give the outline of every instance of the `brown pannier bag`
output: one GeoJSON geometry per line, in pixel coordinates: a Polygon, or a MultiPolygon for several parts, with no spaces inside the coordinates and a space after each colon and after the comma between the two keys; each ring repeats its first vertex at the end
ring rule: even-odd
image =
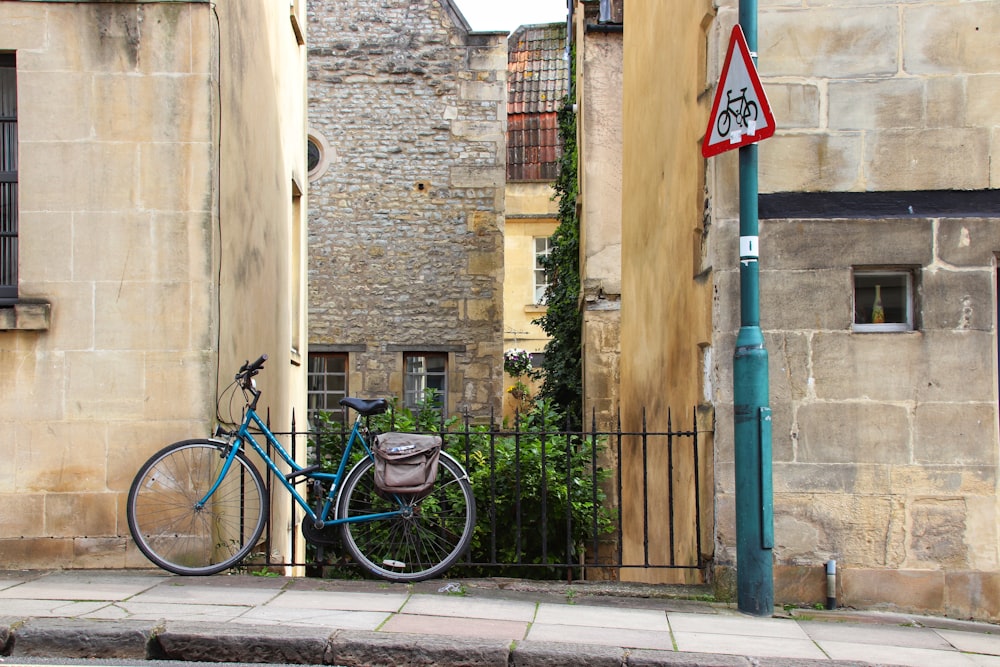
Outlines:
{"type": "Polygon", "coordinates": [[[442,443],[441,437],[436,435],[421,435],[405,433],[390,432],[376,435],[373,451],[375,460],[375,482],[378,489],[386,493],[415,494],[423,494],[430,491],[436,478],[442,443]]]}

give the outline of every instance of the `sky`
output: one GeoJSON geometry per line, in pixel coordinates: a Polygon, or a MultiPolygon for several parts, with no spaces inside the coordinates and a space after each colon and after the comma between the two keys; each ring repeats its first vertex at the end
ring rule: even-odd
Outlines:
{"type": "Polygon", "coordinates": [[[474,31],[504,31],[511,32],[521,25],[541,23],[565,22],[567,11],[566,0],[453,0],[474,31]]]}

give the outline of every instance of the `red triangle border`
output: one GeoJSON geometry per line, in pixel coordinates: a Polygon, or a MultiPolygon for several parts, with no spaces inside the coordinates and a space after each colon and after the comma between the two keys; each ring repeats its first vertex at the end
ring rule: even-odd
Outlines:
{"type": "Polygon", "coordinates": [[[725,61],[717,87],[716,93],[702,145],[702,154],[706,159],[727,151],[758,142],[773,135],[775,131],[775,122],[756,68],[752,60],[744,34],[740,25],[736,24],[733,29],[725,61]],[[753,135],[743,135],[739,142],[734,143],[727,139],[710,144],[713,134],[713,127],[717,118],[733,56],[738,45],[739,50],[755,93],[760,111],[766,121],[767,125],[753,135]]]}

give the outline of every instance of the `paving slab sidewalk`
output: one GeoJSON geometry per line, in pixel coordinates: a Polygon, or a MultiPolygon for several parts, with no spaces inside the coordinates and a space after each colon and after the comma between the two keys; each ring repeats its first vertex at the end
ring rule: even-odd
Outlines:
{"type": "Polygon", "coordinates": [[[568,665],[688,665],[700,667],[898,665],[921,667],[1000,667],[1000,626],[898,614],[831,612],[780,618],[751,618],[727,606],[666,596],[675,592],[666,588],[579,584],[549,584],[498,579],[432,581],[408,586],[375,581],[342,581],[230,575],[179,577],[153,570],[123,571],[64,571],[0,572],[0,648],[8,656],[85,657],[353,665],[489,665],[522,667],[568,665]]]}

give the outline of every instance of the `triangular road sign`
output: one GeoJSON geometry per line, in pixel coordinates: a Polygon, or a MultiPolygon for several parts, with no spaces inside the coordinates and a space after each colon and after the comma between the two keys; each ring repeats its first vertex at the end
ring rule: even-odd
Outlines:
{"type": "Polygon", "coordinates": [[[742,28],[737,24],[733,30],[702,147],[702,154],[706,158],[768,138],[775,133],[775,123],[758,74],[752,60],[742,28]]]}

